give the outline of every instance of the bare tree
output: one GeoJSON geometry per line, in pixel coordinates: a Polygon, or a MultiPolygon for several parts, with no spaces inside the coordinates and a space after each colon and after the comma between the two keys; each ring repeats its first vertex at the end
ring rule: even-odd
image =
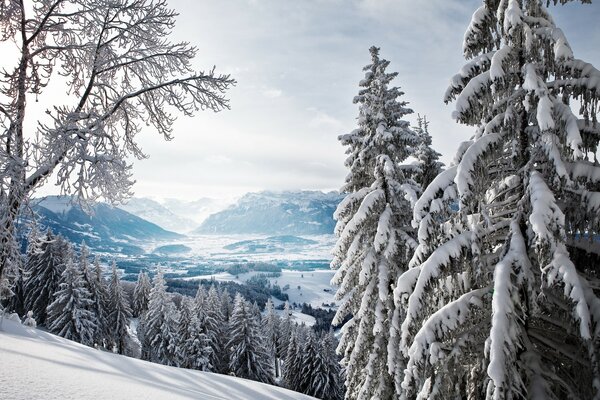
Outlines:
{"type": "Polygon", "coordinates": [[[199,110],[219,111],[230,106],[223,93],[236,82],[228,75],[216,75],[214,68],[207,72],[194,72],[191,65],[197,50],[187,42],[173,43],[168,40],[177,14],[162,0],[0,0],[0,45],[17,47],[14,68],[0,71],[0,279],[8,277],[18,258],[14,239],[15,222],[23,205],[35,190],[54,174],[63,193],[75,194],[78,198],[92,201],[102,198],[116,203],[129,196],[132,183],[130,157],[145,158],[135,138],[144,126],[152,126],[169,141],[176,112],[189,116],[199,110]],[[44,118],[40,119],[28,109],[28,101],[41,95],[50,83],[63,85],[68,95],[65,104],[57,104],[55,99],[49,104],[44,118]],[[27,117],[37,119],[31,123],[27,117]]]}

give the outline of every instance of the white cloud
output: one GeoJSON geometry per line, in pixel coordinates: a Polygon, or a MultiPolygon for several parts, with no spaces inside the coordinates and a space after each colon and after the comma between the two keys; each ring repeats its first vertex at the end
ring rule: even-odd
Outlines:
{"type": "Polygon", "coordinates": [[[268,88],[263,90],[263,95],[268,98],[276,98],[281,97],[283,93],[281,90],[273,88],[268,88]]]}

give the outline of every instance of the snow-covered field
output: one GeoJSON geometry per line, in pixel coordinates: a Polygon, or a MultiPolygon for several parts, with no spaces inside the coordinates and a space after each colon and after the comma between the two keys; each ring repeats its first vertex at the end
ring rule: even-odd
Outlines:
{"type": "MultiPolygon", "coordinates": [[[[282,270],[280,277],[272,278],[268,278],[271,284],[276,284],[283,288],[287,285],[289,285],[288,289],[283,292],[289,295],[289,302],[298,304],[307,303],[314,307],[323,308],[323,304],[330,304],[334,302],[334,296],[337,289],[329,283],[336,271],[330,270],[296,271],[295,270],[282,270]]],[[[209,279],[213,279],[217,281],[233,281],[239,283],[244,283],[253,276],[262,272],[252,272],[240,274],[235,276],[226,272],[221,273],[185,278],[186,280],[209,279]]],[[[274,300],[277,306],[277,300],[274,300]]]]}
{"type": "Polygon", "coordinates": [[[332,250],[335,244],[336,239],[335,235],[313,235],[301,236],[301,238],[307,239],[314,243],[304,245],[288,244],[282,242],[280,246],[271,247],[268,251],[253,251],[242,246],[232,249],[225,248],[237,243],[249,241],[260,241],[269,238],[282,238],[263,235],[200,235],[190,236],[177,241],[159,242],[149,242],[143,245],[144,249],[149,252],[162,245],[182,244],[192,249],[185,257],[212,260],[233,260],[262,261],[267,262],[271,261],[300,260],[330,260],[332,250]]]}
{"type": "Polygon", "coordinates": [[[96,399],[148,399],[265,400],[301,400],[314,398],[280,388],[238,378],[159,365],[93,349],[39,330],[25,327],[16,322],[5,319],[0,329],[0,399],[11,400],[96,399]]]}

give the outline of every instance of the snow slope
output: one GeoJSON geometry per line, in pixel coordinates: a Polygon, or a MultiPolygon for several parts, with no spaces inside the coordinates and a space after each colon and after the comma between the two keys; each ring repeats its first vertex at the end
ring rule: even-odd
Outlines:
{"type": "Polygon", "coordinates": [[[164,366],[93,349],[39,330],[25,327],[16,322],[5,319],[0,329],[0,399],[22,400],[39,399],[49,400],[78,399],[185,399],[230,400],[244,399],[261,400],[308,400],[314,398],[280,388],[238,378],[164,366]]]}

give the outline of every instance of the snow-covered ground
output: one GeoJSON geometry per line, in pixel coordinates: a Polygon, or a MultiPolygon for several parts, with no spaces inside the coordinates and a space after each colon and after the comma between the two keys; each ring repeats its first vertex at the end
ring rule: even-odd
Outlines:
{"type": "MultiPolygon", "coordinates": [[[[330,270],[296,271],[295,270],[282,270],[280,277],[272,278],[268,278],[271,283],[279,285],[283,289],[286,285],[290,285],[288,289],[283,292],[289,295],[289,302],[299,304],[306,303],[316,308],[324,308],[323,304],[330,304],[334,302],[334,296],[337,289],[329,283],[336,271],[330,270]]],[[[185,278],[186,280],[211,279],[218,281],[233,281],[239,283],[244,283],[253,276],[265,272],[252,272],[240,274],[235,276],[226,272],[221,273],[185,278]]]]}
{"type": "Polygon", "coordinates": [[[280,388],[238,378],[164,366],[93,349],[39,330],[25,327],[16,322],[5,319],[0,330],[0,399],[20,400],[111,399],[149,399],[256,400],[301,400],[314,398],[280,388]]]}
{"type": "Polygon", "coordinates": [[[337,238],[333,235],[305,235],[297,238],[306,239],[314,243],[302,245],[287,245],[282,242],[280,247],[272,248],[268,251],[253,251],[244,247],[229,249],[227,247],[241,242],[265,240],[269,238],[279,238],[265,235],[246,235],[203,235],[191,236],[174,241],[150,241],[139,245],[143,247],[145,251],[150,252],[160,246],[178,244],[191,248],[190,252],[181,258],[198,258],[208,260],[238,260],[272,262],[270,261],[322,260],[331,261],[331,253],[337,238]]]}

